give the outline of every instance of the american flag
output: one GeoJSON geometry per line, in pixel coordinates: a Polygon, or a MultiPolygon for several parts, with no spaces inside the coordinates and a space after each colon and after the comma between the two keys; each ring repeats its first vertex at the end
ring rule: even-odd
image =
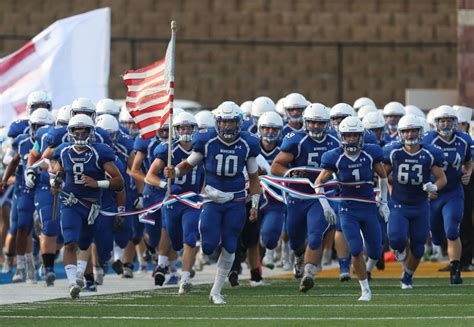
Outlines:
{"type": "Polygon", "coordinates": [[[130,113],[138,127],[141,137],[145,139],[154,137],[172,113],[172,109],[174,96],[174,32],[172,38],[168,45],[165,58],[145,67],[134,70],[127,70],[124,75],[123,79],[128,88],[126,103],[126,107],[130,113]]]}

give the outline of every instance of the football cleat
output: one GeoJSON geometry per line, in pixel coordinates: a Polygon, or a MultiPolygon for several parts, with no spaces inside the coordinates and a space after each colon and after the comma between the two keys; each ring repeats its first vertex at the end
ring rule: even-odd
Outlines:
{"type": "Polygon", "coordinates": [[[311,276],[307,275],[303,277],[300,283],[299,291],[300,289],[300,291],[305,293],[314,287],[314,278],[311,276]]]}
{"type": "Polygon", "coordinates": [[[258,268],[256,269],[251,270],[251,274],[250,285],[252,287],[257,287],[264,286],[264,282],[262,278],[261,274],[258,268]]]}
{"type": "Polygon", "coordinates": [[[46,275],[45,282],[47,287],[51,287],[55,285],[54,284],[56,277],[56,273],[55,275],[54,271],[48,271],[46,275]]]}
{"type": "Polygon", "coordinates": [[[69,286],[69,292],[72,299],[77,299],[79,298],[79,294],[81,290],[81,289],[78,285],[74,284],[73,284],[69,286]]]}
{"type": "Polygon", "coordinates": [[[124,265],[123,270],[122,278],[133,278],[133,268],[128,266],[124,265]]]}
{"type": "Polygon", "coordinates": [[[97,292],[97,285],[92,281],[86,281],[86,285],[85,286],[82,290],[82,291],[89,292],[97,292]]]}
{"type": "Polygon", "coordinates": [[[293,270],[294,276],[296,278],[302,278],[304,273],[304,256],[302,255],[300,256],[295,256],[295,262],[293,270]]]}
{"type": "Polygon", "coordinates": [[[401,283],[401,288],[402,290],[411,289],[413,288],[413,275],[406,272],[404,272],[402,276],[401,283]]]}
{"type": "Polygon", "coordinates": [[[290,261],[288,260],[283,260],[282,263],[282,269],[286,271],[291,271],[292,267],[292,265],[290,261]]]}
{"type": "Polygon", "coordinates": [[[270,269],[274,269],[275,268],[275,264],[273,258],[273,250],[266,250],[266,253],[263,259],[262,260],[262,265],[270,269]]]}
{"type": "Polygon", "coordinates": [[[452,269],[450,276],[450,284],[453,285],[461,285],[463,282],[460,271],[453,271],[452,269]]]}
{"type": "Polygon", "coordinates": [[[124,271],[122,262],[121,260],[117,260],[112,263],[112,268],[117,275],[119,275],[123,274],[124,271]]]}
{"type": "Polygon", "coordinates": [[[80,272],[77,272],[76,277],[76,285],[80,287],[81,289],[85,287],[85,283],[84,274],[80,272]]]}
{"type": "Polygon", "coordinates": [[[238,272],[234,270],[229,272],[228,277],[229,282],[232,287],[236,287],[239,286],[238,273],[238,272]]]}
{"type": "Polygon", "coordinates": [[[372,293],[371,293],[370,289],[365,289],[362,291],[362,295],[359,297],[358,301],[371,301],[372,297],[372,293]]]}
{"type": "Polygon", "coordinates": [[[24,282],[26,279],[26,270],[23,268],[18,269],[17,267],[17,269],[13,277],[12,276],[12,281],[13,283],[17,283],[24,282]]]}
{"type": "Polygon", "coordinates": [[[180,283],[178,293],[180,295],[184,295],[190,293],[190,292],[192,288],[192,284],[188,281],[184,281],[180,283]]]}
{"type": "Polygon", "coordinates": [[[14,257],[12,256],[6,256],[6,258],[3,264],[2,271],[2,273],[10,273],[11,271],[12,270],[14,257]]]}
{"type": "Polygon", "coordinates": [[[226,304],[224,297],[220,294],[211,294],[209,297],[209,299],[210,303],[217,304],[217,305],[226,304]]]}
{"type": "Polygon", "coordinates": [[[36,271],[35,267],[34,262],[28,260],[26,261],[27,269],[27,278],[28,282],[32,284],[36,284],[37,283],[36,276],[36,271]]]}
{"type": "Polygon", "coordinates": [[[97,285],[101,285],[103,284],[104,276],[104,272],[103,268],[96,266],[94,266],[93,269],[93,273],[95,282],[97,285]]]}
{"type": "Polygon", "coordinates": [[[154,270],[152,275],[154,276],[155,285],[157,286],[161,286],[164,284],[165,280],[166,268],[161,268],[163,267],[156,266],[154,270]]]}

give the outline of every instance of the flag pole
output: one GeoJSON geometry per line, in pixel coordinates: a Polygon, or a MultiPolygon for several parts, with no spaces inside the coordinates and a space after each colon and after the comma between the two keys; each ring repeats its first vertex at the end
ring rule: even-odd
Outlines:
{"type": "MultiPolygon", "coordinates": [[[[171,47],[170,60],[170,88],[171,92],[169,106],[170,104],[169,113],[169,125],[168,148],[168,167],[172,167],[172,150],[173,128],[173,118],[174,96],[174,82],[175,60],[175,56],[176,36],[177,26],[176,21],[172,20],[171,23],[171,39],[170,43],[171,47]]],[[[170,194],[171,192],[171,178],[168,178],[167,183],[167,193],[170,194]]]]}

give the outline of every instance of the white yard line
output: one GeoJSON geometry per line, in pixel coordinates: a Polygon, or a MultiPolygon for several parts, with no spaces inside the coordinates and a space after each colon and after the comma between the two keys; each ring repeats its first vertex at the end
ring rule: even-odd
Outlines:
{"type": "Polygon", "coordinates": [[[25,316],[13,315],[11,316],[0,316],[3,319],[56,319],[93,320],[175,320],[179,321],[184,320],[212,320],[216,321],[241,320],[271,321],[275,320],[282,321],[326,321],[330,320],[337,321],[352,321],[356,320],[363,321],[378,321],[391,320],[395,321],[400,320],[436,320],[440,319],[459,320],[470,320],[474,319],[474,316],[444,316],[408,317],[172,317],[174,316],[166,317],[128,316],[25,316]]]}

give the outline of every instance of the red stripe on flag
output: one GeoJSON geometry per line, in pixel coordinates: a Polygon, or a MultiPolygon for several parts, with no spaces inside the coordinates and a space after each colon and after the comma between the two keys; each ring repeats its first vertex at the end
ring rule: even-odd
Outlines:
{"type": "Polygon", "coordinates": [[[130,111],[130,115],[133,117],[136,117],[146,113],[149,113],[158,111],[162,111],[167,106],[169,102],[163,102],[165,103],[161,103],[153,105],[145,109],[130,111]]]}
{"type": "Polygon", "coordinates": [[[144,67],[136,69],[137,70],[127,70],[124,75],[124,76],[129,73],[142,73],[150,70],[153,69],[162,64],[165,63],[165,58],[162,59],[157,61],[156,62],[144,67]]]}
{"type": "Polygon", "coordinates": [[[0,64],[0,75],[5,73],[16,65],[35,52],[35,47],[34,42],[30,41],[27,43],[20,49],[10,57],[1,63],[0,64]]]}
{"type": "Polygon", "coordinates": [[[148,95],[143,97],[139,97],[139,99],[135,102],[128,102],[127,100],[126,104],[127,108],[132,109],[137,107],[147,102],[164,97],[168,95],[168,92],[166,91],[161,91],[163,92],[159,92],[148,95]]]}
{"type": "Polygon", "coordinates": [[[126,78],[125,76],[124,81],[127,86],[135,85],[134,86],[143,84],[151,81],[155,79],[163,80],[164,81],[164,71],[161,71],[157,73],[148,77],[140,79],[126,78]]]}

